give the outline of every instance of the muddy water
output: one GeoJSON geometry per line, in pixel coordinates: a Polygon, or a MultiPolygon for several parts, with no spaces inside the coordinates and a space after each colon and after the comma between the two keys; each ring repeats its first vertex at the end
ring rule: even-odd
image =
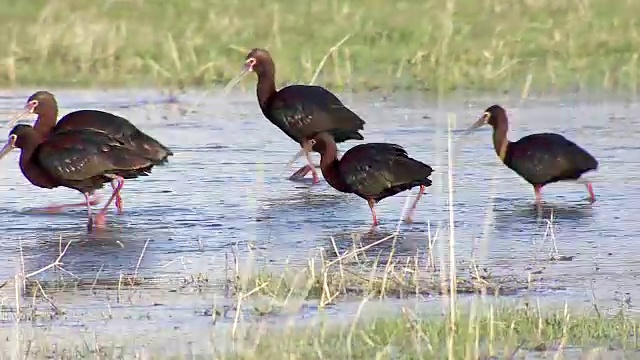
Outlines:
{"type": "MultiPolygon", "coordinates": [[[[81,108],[98,108],[124,116],[175,151],[168,166],[157,167],[149,177],[126,182],[123,192],[125,215],[109,214],[107,229],[87,235],[83,208],[76,208],[60,214],[31,214],[27,209],[57,203],[80,202],[83,196],[69,189],[44,190],[31,186],[17,167],[18,150],[2,160],[0,176],[0,254],[0,279],[11,279],[22,266],[20,247],[26,273],[37,270],[53,262],[66,242],[73,240],[63,259],[66,276],[117,282],[121,273],[132,274],[139,261],[138,274],[149,279],[178,279],[188,274],[206,273],[211,283],[223,283],[232,247],[245,254],[248,247],[259,263],[276,267],[286,263],[304,263],[316,248],[332,249],[331,236],[340,250],[352,247],[352,233],[362,233],[368,242],[384,237],[396,228],[409,192],[384,200],[377,206],[382,225],[372,231],[367,203],[353,195],[337,193],[322,180],[319,185],[285,179],[296,169],[283,166],[300,148],[262,116],[253,93],[232,93],[225,99],[219,92],[187,93],[174,98],[153,91],[112,92],[56,91],[62,114],[81,108]]],[[[441,230],[436,245],[436,256],[445,259],[449,215],[448,153],[453,164],[452,188],[457,259],[464,270],[471,258],[494,274],[526,277],[527,271],[536,271],[545,299],[559,303],[565,300],[579,303],[593,298],[610,305],[639,297],[640,203],[639,184],[640,103],[617,100],[556,99],[503,100],[511,119],[509,136],[514,140],[531,132],[558,131],[589,150],[600,162],[599,172],[591,175],[598,200],[593,206],[585,202],[585,186],[573,183],[553,184],[544,189],[545,204],[542,220],[534,207],[532,188],[499,162],[492,146],[489,128],[465,136],[459,131],[475,120],[492,101],[452,101],[438,105],[419,100],[419,96],[353,96],[346,94],[341,99],[368,121],[363,133],[367,142],[384,141],[403,145],[410,155],[434,167],[433,185],[419,205],[413,224],[399,224],[401,235],[395,249],[398,256],[425,252],[428,228],[441,230]],[[573,256],[572,261],[549,262],[550,238],[542,239],[552,213],[556,244],[561,255],[573,256]],[[446,144],[449,115],[454,129],[451,148],[446,144]]],[[[118,312],[116,327],[144,331],[164,323],[177,329],[210,326],[210,317],[193,315],[212,306],[212,295],[183,298],[159,290],[110,309],[118,312]],[[152,323],[127,321],[150,313],[158,315],[152,323]]],[[[97,296],[89,291],[56,294],[56,300],[71,313],[59,326],[100,331],[96,325],[115,294],[97,296]]],[[[8,114],[21,108],[31,91],[0,94],[0,112],[8,114]]],[[[340,144],[343,152],[358,142],[340,144]]],[[[45,279],[59,275],[46,272],[40,275],[45,279]]],[[[100,192],[106,201],[107,188],[100,192]]],[[[226,302],[218,293],[217,301],[226,302]]]]}

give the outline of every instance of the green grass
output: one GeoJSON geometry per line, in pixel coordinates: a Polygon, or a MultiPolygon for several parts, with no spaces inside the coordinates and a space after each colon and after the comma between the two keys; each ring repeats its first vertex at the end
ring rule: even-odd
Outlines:
{"type": "Polygon", "coordinates": [[[97,3],[78,0],[45,1],[0,1],[0,86],[161,86],[165,87],[210,86],[226,82],[240,69],[245,54],[253,47],[266,47],[274,55],[277,66],[277,79],[279,83],[309,82],[318,68],[322,69],[316,82],[336,89],[369,90],[428,90],[443,94],[452,90],[497,91],[529,89],[533,91],[590,89],[635,93],[638,81],[639,2],[630,0],[578,0],[562,1],[540,0],[407,0],[401,1],[365,0],[319,0],[311,3],[289,0],[224,1],[220,0],[113,0],[97,3]],[[328,51],[348,35],[347,40],[333,52],[328,51]]]}
{"type": "MultiPolygon", "coordinates": [[[[510,307],[487,307],[482,311],[459,312],[454,331],[446,317],[417,315],[405,307],[398,316],[380,316],[356,320],[340,325],[321,322],[315,325],[303,326],[278,325],[277,331],[257,323],[245,328],[234,342],[235,350],[227,343],[225,351],[214,342],[206,343],[209,339],[216,339],[216,328],[199,335],[208,348],[198,354],[203,356],[207,353],[218,359],[444,359],[451,355],[456,359],[500,359],[521,358],[529,352],[552,358],[556,352],[578,354],[591,358],[599,352],[614,354],[626,353],[631,355],[639,349],[638,340],[639,325],[636,319],[625,316],[622,312],[610,317],[601,317],[593,313],[564,311],[548,312],[524,306],[510,307]]],[[[133,339],[121,338],[114,342],[108,335],[88,336],[83,339],[61,339],[53,343],[37,330],[24,336],[22,348],[13,346],[14,338],[9,336],[4,340],[0,356],[15,354],[16,349],[29,358],[42,359],[56,355],[65,358],[82,358],[99,356],[106,359],[137,356],[157,359],[166,358],[167,354],[162,345],[153,343],[153,336],[133,339]]],[[[191,358],[188,353],[190,339],[184,339],[184,353],[175,357],[181,359],[191,358]]],[[[183,352],[175,347],[171,348],[173,354],[183,352]]]]}

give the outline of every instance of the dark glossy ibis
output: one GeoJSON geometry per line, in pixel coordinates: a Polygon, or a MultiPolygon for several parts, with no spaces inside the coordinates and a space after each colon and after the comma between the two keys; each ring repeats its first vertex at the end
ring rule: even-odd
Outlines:
{"type": "MultiPolygon", "coordinates": [[[[33,185],[43,188],[67,187],[80,191],[85,197],[88,214],[88,230],[91,231],[94,221],[91,215],[91,195],[106,183],[115,180],[121,185],[123,179],[131,179],[147,175],[154,165],[153,161],[140,155],[117,139],[106,133],[83,129],[71,129],[54,133],[45,140],[29,125],[19,124],[14,127],[10,133],[8,142],[0,151],[0,159],[14,148],[21,148],[20,166],[24,175],[33,185]]],[[[95,222],[98,226],[104,224],[106,211],[122,187],[117,186],[108,202],[96,217],[95,222]]]]}
{"type": "Polygon", "coordinates": [[[493,129],[493,145],[498,156],[503,163],[523,178],[533,186],[537,205],[541,200],[541,188],[547,184],[562,181],[578,181],[584,183],[589,194],[588,201],[592,203],[596,200],[592,185],[589,181],[580,181],[581,176],[586,172],[597,169],[598,161],[589,153],[563,136],[555,133],[540,133],[528,135],[515,142],[509,141],[507,137],[508,127],[508,120],[505,109],[498,105],[489,106],[479,119],[471,126],[470,130],[489,124],[493,129]]]}
{"type": "MultiPolygon", "coordinates": [[[[107,133],[156,165],[164,164],[173,153],[165,146],[140,130],[125,118],[107,112],[96,110],[79,110],[67,114],[57,121],[58,111],[58,104],[53,94],[47,91],[37,91],[28,98],[24,112],[20,113],[10,120],[8,126],[12,126],[23,117],[28,114],[34,114],[38,116],[33,129],[45,139],[51,134],[70,129],[89,129],[107,133]]],[[[122,214],[122,200],[118,191],[115,199],[118,212],[122,214]]],[[[78,204],[52,206],[44,210],[58,210],[68,206],[74,206],[78,204]]],[[[115,191],[118,186],[122,189],[123,183],[119,184],[115,180],[110,183],[115,191]]]]}
{"type": "Polygon", "coordinates": [[[433,182],[428,178],[434,170],[430,166],[409,157],[406,151],[399,145],[387,143],[374,143],[360,144],[346,151],[340,160],[337,156],[337,145],[330,134],[324,132],[316,135],[314,139],[309,140],[310,146],[314,146],[321,154],[321,167],[322,173],[328,183],[336,190],[346,193],[354,193],[367,201],[372,213],[373,225],[378,224],[375,208],[375,204],[384,198],[392,196],[400,192],[419,186],[420,190],[404,220],[411,223],[413,213],[426,188],[430,186],[433,182]]]}
{"type": "Polygon", "coordinates": [[[287,86],[277,91],[275,85],[275,67],[273,59],[267,50],[257,48],[250,51],[246,57],[244,68],[241,73],[226,86],[227,92],[241,80],[248,72],[255,72],[258,78],[257,87],[257,96],[259,104],[264,116],[292,139],[300,144],[307,160],[308,165],[297,171],[289,178],[293,180],[304,177],[308,172],[312,172],[314,184],[318,182],[318,177],[308,152],[319,150],[304,147],[305,142],[320,132],[327,132],[332,135],[337,143],[349,140],[364,140],[363,136],[358,131],[364,128],[365,121],[349,109],[333,94],[323,87],[308,85],[293,85],[287,86]]]}

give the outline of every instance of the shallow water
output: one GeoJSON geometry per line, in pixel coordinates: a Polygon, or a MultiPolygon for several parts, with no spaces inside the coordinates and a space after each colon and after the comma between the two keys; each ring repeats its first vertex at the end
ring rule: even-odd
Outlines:
{"type": "MultiPolygon", "coordinates": [[[[182,94],[175,100],[154,91],[55,91],[62,114],[81,108],[97,108],[123,115],[175,152],[168,165],[155,168],[151,176],[126,182],[123,192],[125,215],[110,212],[108,228],[95,234],[86,234],[84,209],[76,208],[61,214],[29,214],[24,210],[53,203],[80,202],[83,196],[69,189],[43,190],[30,185],[17,166],[18,150],[2,160],[0,217],[2,261],[0,279],[11,279],[21,266],[20,246],[27,274],[51,263],[59,254],[60,242],[73,241],[63,259],[65,270],[84,279],[118,280],[121,272],[132,273],[148,240],[138,271],[146,279],[206,273],[212,282],[223,282],[231,248],[246,249],[250,244],[261,261],[274,267],[287,262],[306,263],[310,253],[320,247],[332,250],[331,236],[340,250],[352,247],[352,233],[368,233],[364,238],[378,240],[396,229],[408,192],[383,200],[376,209],[383,224],[370,233],[370,213],[366,202],[354,195],[337,193],[322,180],[317,186],[285,179],[296,169],[283,166],[300,148],[262,116],[253,93],[232,93],[226,98],[217,92],[182,94]]],[[[591,101],[571,97],[569,101],[549,98],[502,102],[509,112],[512,141],[531,132],[559,132],[589,150],[601,162],[598,172],[591,175],[598,200],[594,205],[586,204],[584,186],[574,183],[551,184],[544,189],[545,208],[543,217],[549,219],[552,212],[557,246],[562,255],[574,256],[572,261],[548,262],[549,242],[541,243],[546,225],[534,209],[532,188],[500,163],[492,147],[489,127],[465,136],[455,130],[452,141],[453,199],[457,259],[466,263],[473,256],[480,266],[495,274],[525,277],[528,270],[540,270],[543,296],[557,303],[567,300],[578,303],[595,299],[611,306],[626,298],[635,299],[640,293],[640,267],[637,257],[640,234],[640,196],[638,192],[640,103],[619,100],[591,101]]],[[[445,253],[448,218],[447,137],[447,114],[455,115],[453,129],[463,129],[473,122],[491,102],[487,101],[452,101],[438,105],[420,101],[418,96],[343,95],[342,100],[367,121],[363,134],[367,142],[386,141],[403,145],[412,156],[429,164],[435,169],[432,186],[419,205],[413,224],[400,224],[401,235],[395,249],[398,256],[425,252],[428,227],[441,227],[436,253],[445,253]]],[[[210,326],[193,320],[195,310],[211,307],[211,297],[195,296],[180,300],[171,315],[157,321],[181,327],[210,326]]],[[[57,301],[79,313],[105,310],[105,300],[85,290],[57,296],[57,301]]],[[[31,91],[0,93],[0,112],[8,114],[20,109],[31,91]]],[[[147,299],[144,306],[122,305],[134,317],[150,311],[167,314],[167,305],[152,307],[160,299],[147,299]]],[[[58,325],[73,327],[79,320],[69,317],[58,325]]],[[[391,245],[385,243],[371,251],[375,254],[391,245]]],[[[343,152],[359,142],[340,144],[343,152]]],[[[101,191],[104,203],[109,194],[108,187],[101,191]]]]}

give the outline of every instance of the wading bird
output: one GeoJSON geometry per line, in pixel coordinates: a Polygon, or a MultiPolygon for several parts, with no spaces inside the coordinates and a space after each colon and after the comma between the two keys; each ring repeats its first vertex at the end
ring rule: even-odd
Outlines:
{"type": "MultiPolygon", "coordinates": [[[[160,165],[168,162],[168,157],[174,154],[170,150],[155,139],[141,131],[125,118],[107,112],[96,110],[79,110],[67,114],[57,121],[58,111],[58,104],[53,94],[47,91],[37,91],[28,98],[24,111],[18,114],[9,121],[8,126],[12,126],[25,116],[29,114],[37,114],[37,119],[32,128],[45,140],[51,134],[70,129],[89,129],[104,132],[108,134],[150,161],[155,165],[160,165]]],[[[41,210],[49,212],[58,211],[71,206],[77,206],[77,204],[53,205],[41,210]]],[[[118,191],[115,201],[118,214],[123,212],[121,196],[118,191]]],[[[118,186],[122,189],[123,183],[119,184],[115,180],[110,183],[114,191],[118,186]]]]}
{"type": "Polygon", "coordinates": [[[428,178],[434,170],[430,166],[409,157],[406,151],[399,145],[387,143],[372,143],[360,144],[346,151],[340,160],[337,156],[337,146],[332,136],[325,132],[321,132],[309,141],[307,146],[314,146],[321,154],[321,167],[322,173],[329,185],[341,192],[355,194],[366,200],[370,208],[374,226],[379,224],[375,209],[375,204],[383,199],[414,187],[419,186],[420,190],[405,218],[405,222],[411,223],[413,213],[426,188],[430,186],[433,182],[428,178]]]}
{"type": "Polygon", "coordinates": [[[580,177],[586,172],[597,169],[598,161],[589,153],[563,136],[555,133],[540,133],[528,135],[515,142],[509,141],[507,137],[508,127],[508,120],[505,109],[498,105],[489,106],[479,119],[468,130],[472,130],[487,124],[493,127],[493,144],[496,152],[501,161],[533,186],[537,205],[541,202],[541,188],[547,184],[562,181],[579,181],[585,184],[589,195],[588,201],[592,203],[596,201],[592,186],[589,181],[581,181],[580,177]]]}
{"type": "Polygon", "coordinates": [[[131,179],[147,175],[154,165],[153,161],[140,155],[106,133],[83,129],[72,129],[51,134],[45,141],[30,125],[18,124],[11,130],[7,144],[0,151],[0,159],[15,148],[21,149],[20,168],[27,179],[35,186],[49,189],[61,186],[77,190],[84,195],[88,213],[87,229],[91,232],[94,222],[91,213],[91,195],[105,184],[115,179],[118,183],[106,205],[96,216],[95,225],[104,225],[107,209],[120,190],[124,179],[131,179]]]}
{"type": "MultiPolygon", "coordinates": [[[[314,184],[318,182],[318,177],[310,156],[309,151],[318,149],[304,147],[305,142],[319,132],[327,132],[333,136],[335,142],[340,143],[351,139],[356,140],[364,140],[363,136],[358,131],[364,128],[365,121],[349,109],[333,94],[323,87],[307,85],[290,85],[277,91],[275,84],[275,63],[267,50],[257,48],[250,51],[245,60],[244,68],[238,76],[229,82],[225,88],[228,93],[248,72],[256,72],[258,79],[256,91],[259,105],[265,117],[292,139],[300,144],[303,149],[308,165],[295,172],[289,179],[297,180],[305,176],[308,172],[312,172],[314,184]]],[[[288,165],[295,161],[291,160],[288,165]]]]}

